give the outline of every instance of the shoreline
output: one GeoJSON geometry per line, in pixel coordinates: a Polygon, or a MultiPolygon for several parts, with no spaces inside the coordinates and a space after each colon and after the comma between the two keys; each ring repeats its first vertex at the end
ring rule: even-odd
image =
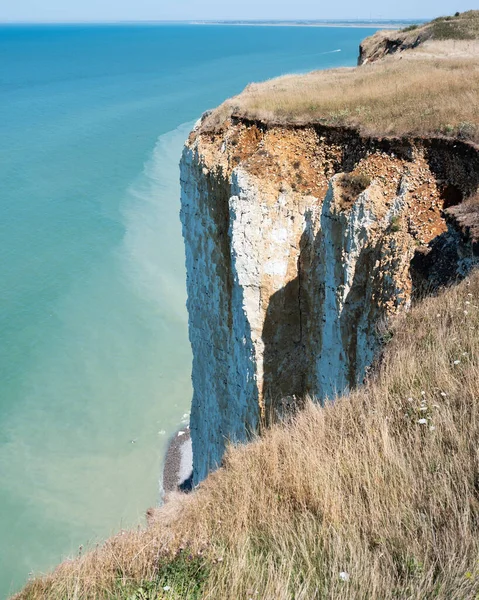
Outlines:
{"type": "Polygon", "coordinates": [[[189,425],[178,430],[171,439],[169,443],[165,458],[162,476],[163,493],[167,494],[171,492],[180,491],[187,492],[192,489],[192,477],[193,473],[191,435],[189,425]]]}

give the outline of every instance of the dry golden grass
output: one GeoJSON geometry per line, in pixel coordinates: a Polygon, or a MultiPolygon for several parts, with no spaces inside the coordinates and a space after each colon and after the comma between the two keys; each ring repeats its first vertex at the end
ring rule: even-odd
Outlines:
{"type": "Polygon", "coordinates": [[[453,136],[479,142],[479,56],[459,59],[435,59],[410,51],[416,60],[398,60],[396,56],[356,68],[313,72],[306,75],[290,75],[258,84],[251,84],[238,96],[226,101],[204,121],[204,129],[216,127],[232,115],[281,124],[314,122],[328,125],[358,128],[365,135],[386,136],[453,136]]]}
{"type": "Polygon", "coordinates": [[[399,30],[387,30],[377,32],[362,42],[363,45],[373,48],[382,40],[386,39],[395,42],[394,47],[405,48],[418,45],[430,40],[473,40],[479,38],[479,10],[470,10],[452,15],[439,17],[429,22],[419,25],[411,25],[399,30]]]}
{"type": "Polygon", "coordinates": [[[453,16],[447,16],[439,17],[424,26],[423,29],[429,29],[429,35],[434,39],[454,39],[458,40],[467,39],[477,39],[479,36],[479,10],[470,10],[465,12],[457,14],[453,16]]]}
{"type": "Polygon", "coordinates": [[[479,56],[479,39],[472,40],[440,40],[442,41],[429,40],[412,51],[395,56],[398,61],[404,59],[411,60],[428,58],[433,60],[442,59],[454,59],[452,60],[472,59],[479,56]]]}
{"type": "Polygon", "coordinates": [[[276,426],[252,444],[228,449],[224,467],[212,475],[190,496],[178,497],[156,512],[149,530],[122,534],[80,559],[64,563],[50,576],[32,581],[17,598],[21,600],[119,598],[204,598],[226,600],[257,598],[269,600],[332,599],[477,599],[479,590],[479,276],[477,271],[470,279],[434,298],[427,298],[394,324],[389,342],[375,376],[365,386],[323,408],[311,403],[288,425],[276,426]],[[182,548],[192,556],[193,571],[186,573],[182,548]],[[148,580],[154,582],[141,593],[137,586],[148,580]],[[343,572],[349,574],[348,582],[340,579],[343,572]],[[170,585],[172,589],[164,593],[162,585],[170,585]]]}

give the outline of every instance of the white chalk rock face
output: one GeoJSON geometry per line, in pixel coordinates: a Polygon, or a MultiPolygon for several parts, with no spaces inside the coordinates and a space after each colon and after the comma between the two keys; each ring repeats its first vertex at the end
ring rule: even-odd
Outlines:
{"type": "Polygon", "coordinates": [[[382,201],[382,190],[373,184],[357,196],[351,206],[344,206],[341,188],[338,184],[339,176],[335,176],[332,180],[325,199],[321,216],[321,240],[316,258],[319,268],[317,276],[324,287],[324,297],[319,297],[319,345],[310,347],[315,357],[315,379],[312,387],[322,397],[333,397],[354,385],[364,377],[367,368],[372,362],[378,346],[376,327],[380,319],[387,315],[386,306],[396,309],[407,302],[404,287],[393,284],[403,279],[412,255],[406,243],[391,233],[391,221],[399,218],[404,209],[405,204],[401,195],[396,198],[387,212],[382,201]],[[384,278],[388,269],[391,285],[386,284],[384,278]]]}
{"type": "MultiPolygon", "coordinates": [[[[181,217],[186,252],[189,334],[193,352],[191,430],[195,484],[220,465],[228,442],[243,442],[257,431],[260,419],[276,418],[309,394],[321,401],[346,391],[362,380],[379,347],[378,325],[389,316],[409,306],[411,292],[411,260],[420,243],[427,244],[447,230],[442,217],[440,191],[429,166],[431,148],[403,147],[403,141],[385,149],[355,138],[338,141],[338,133],[320,136],[315,129],[262,130],[252,124],[232,124],[220,133],[201,133],[200,123],[185,147],[181,163],[181,217]]],[[[433,155],[435,170],[442,154],[433,155]]],[[[457,160],[450,169],[457,178],[457,160]]],[[[446,157],[443,179],[447,177],[446,157]]]]}
{"type": "Polygon", "coordinates": [[[236,258],[233,254],[231,244],[231,228],[229,207],[230,189],[226,181],[204,170],[193,150],[186,148],[181,165],[181,215],[186,252],[189,328],[189,334],[193,352],[192,382],[194,391],[190,421],[194,460],[194,480],[198,482],[220,463],[227,441],[244,440],[249,428],[256,430],[259,412],[255,379],[254,352],[249,325],[244,307],[243,293],[235,269],[236,258]]]}
{"type": "Polygon", "coordinates": [[[282,193],[272,202],[242,169],[235,169],[229,179],[204,167],[194,149],[186,148],[181,165],[182,197],[181,216],[186,249],[189,325],[189,333],[193,351],[193,396],[191,420],[194,460],[194,478],[197,483],[220,464],[227,442],[243,441],[257,429],[260,412],[279,406],[284,397],[298,397],[308,392],[320,398],[342,391],[363,374],[374,354],[376,341],[369,320],[371,309],[370,271],[378,257],[371,262],[371,242],[380,226],[368,191],[363,192],[348,213],[337,207],[332,183],[323,204],[313,197],[302,200],[282,193]]]}

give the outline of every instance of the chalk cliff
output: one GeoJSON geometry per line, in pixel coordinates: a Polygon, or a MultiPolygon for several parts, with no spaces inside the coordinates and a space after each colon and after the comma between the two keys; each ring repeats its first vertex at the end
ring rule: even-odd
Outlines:
{"type": "Polygon", "coordinates": [[[288,127],[236,118],[230,118],[218,128],[208,128],[206,119],[198,123],[185,146],[181,164],[181,216],[186,249],[189,330],[193,353],[193,396],[191,419],[195,483],[220,463],[227,441],[245,441],[263,419],[268,420],[294,408],[307,393],[324,400],[362,381],[376,354],[386,319],[409,306],[415,288],[443,283],[467,271],[475,259],[471,244],[467,244],[443,211],[474,193],[479,185],[479,154],[471,144],[443,139],[379,139],[364,137],[353,130],[312,125],[288,127]]]}

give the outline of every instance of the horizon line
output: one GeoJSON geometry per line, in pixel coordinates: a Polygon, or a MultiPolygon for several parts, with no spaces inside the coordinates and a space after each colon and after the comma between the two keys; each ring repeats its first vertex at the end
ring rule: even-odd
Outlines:
{"type": "Polygon", "coordinates": [[[394,22],[399,24],[413,21],[418,22],[430,20],[430,17],[418,17],[416,18],[375,18],[311,19],[294,18],[288,19],[148,19],[132,20],[128,19],[112,20],[78,20],[66,21],[68,20],[48,21],[20,20],[4,21],[0,20],[0,26],[7,25],[110,25],[133,24],[141,25],[156,24],[189,24],[193,25],[214,24],[266,24],[270,23],[287,24],[316,23],[338,23],[377,24],[394,22]]]}

